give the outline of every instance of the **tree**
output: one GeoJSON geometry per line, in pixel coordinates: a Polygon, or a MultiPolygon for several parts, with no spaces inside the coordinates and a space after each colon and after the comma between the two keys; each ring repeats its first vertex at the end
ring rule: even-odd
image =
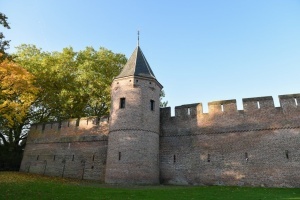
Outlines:
{"type": "Polygon", "coordinates": [[[160,107],[162,108],[167,107],[168,103],[168,101],[163,101],[164,96],[165,98],[165,94],[164,90],[161,90],[160,97],[160,107]]]}
{"type": "Polygon", "coordinates": [[[0,66],[0,170],[2,162],[8,162],[12,165],[19,165],[22,157],[22,151],[25,145],[25,141],[31,124],[52,121],[59,121],[70,118],[78,118],[88,116],[96,116],[100,117],[109,113],[110,103],[110,86],[113,78],[119,74],[123,66],[127,60],[123,54],[116,54],[109,50],[101,48],[97,51],[90,47],[76,53],[71,47],[65,48],[60,52],[45,52],[33,45],[22,45],[17,48],[17,52],[14,56],[14,61],[1,58],[0,66]]]}
{"type": "MultiPolygon", "coordinates": [[[[34,76],[33,76],[23,68],[18,65],[12,61],[6,59],[0,63],[0,140],[0,163],[7,162],[16,164],[20,162],[22,154],[22,150],[24,147],[24,140],[26,139],[26,135],[23,131],[25,127],[29,122],[28,116],[30,107],[35,100],[38,90],[34,85],[34,76]]],[[[3,56],[0,52],[0,58],[3,56]]]]}
{"type": "Polygon", "coordinates": [[[122,54],[116,54],[102,47],[97,51],[91,47],[88,47],[84,50],[76,52],[70,47],[62,49],[62,52],[44,52],[40,49],[32,45],[22,45],[17,47],[18,51],[15,55],[15,59],[19,64],[23,66],[36,77],[36,86],[41,89],[37,99],[32,108],[32,121],[38,123],[48,121],[58,121],[70,118],[78,118],[88,116],[96,116],[100,117],[109,113],[110,103],[110,86],[113,78],[119,74],[123,66],[126,62],[126,57],[122,54]]]}
{"type": "MultiPolygon", "coordinates": [[[[9,48],[9,42],[11,41],[7,40],[4,40],[5,36],[4,36],[3,32],[0,32],[0,53],[2,54],[0,62],[1,61],[2,61],[8,56],[5,52],[5,50],[9,48]]],[[[10,29],[9,23],[7,21],[7,16],[0,12],[0,24],[5,28],[10,29]]]]}
{"type": "Polygon", "coordinates": [[[120,72],[122,68],[125,64],[127,60],[123,54],[116,54],[104,48],[101,48],[97,51],[90,47],[88,47],[84,50],[79,52],[77,57],[78,65],[78,72],[76,80],[79,86],[81,94],[85,94],[86,98],[86,104],[84,110],[84,116],[96,116],[100,117],[109,114],[110,105],[111,101],[110,97],[110,88],[113,78],[117,76],[120,72]]]}

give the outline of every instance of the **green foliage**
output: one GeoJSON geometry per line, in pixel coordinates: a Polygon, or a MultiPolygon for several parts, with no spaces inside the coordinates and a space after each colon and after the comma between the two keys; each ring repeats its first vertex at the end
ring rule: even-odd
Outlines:
{"type": "Polygon", "coordinates": [[[17,47],[18,51],[15,55],[15,60],[30,72],[36,77],[36,86],[42,90],[38,96],[37,100],[32,107],[31,111],[32,115],[32,122],[58,121],[70,118],[76,118],[88,116],[96,116],[100,117],[109,113],[110,103],[110,86],[114,77],[118,75],[126,61],[124,54],[116,54],[102,47],[97,51],[91,47],[88,47],[84,50],[76,52],[70,47],[62,49],[62,52],[45,52],[33,45],[22,45],[17,47]]]}
{"type": "Polygon", "coordinates": [[[168,101],[163,101],[164,96],[165,98],[165,94],[164,90],[161,90],[160,97],[160,107],[162,108],[167,107],[168,103],[168,101]]]}
{"type": "MultiPolygon", "coordinates": [[[[4,61],[4,58],[8,56],[5,52],[5,50],[9,48],[9,42],[11,41],[3,39],[5,38],[5,37],[3,33],[4,32],[0,32],[0,53],[4,55],[5,56],[0,57],[0,63],[3,59],[4,61]]],[[[8,24],[6,15],[0,12],[0,25],[1,25],[5,28],[10,29],[9,22],[8,24]]]]}
{"type": "Polygon", "coordinates": [[[261,188],[239,187],[211,186],[143,186],[117,186],[100,184],[96,182],[86,181],[79,181],[72,179],[66,179],[54,177],[47,177],[38,175],[6,172],[0,172],[0,199],[20,199],[24,200],[29,199],[103,199],[111,200],[116,199],[124,200],[122,199],[141,199],[145,200],[149,199],[178,200],[188,199],[221,200],[239,200],[243,199],[250,200],[257,200],[261,199],[268,200],[300,199],[300,188],[261,188]]]}

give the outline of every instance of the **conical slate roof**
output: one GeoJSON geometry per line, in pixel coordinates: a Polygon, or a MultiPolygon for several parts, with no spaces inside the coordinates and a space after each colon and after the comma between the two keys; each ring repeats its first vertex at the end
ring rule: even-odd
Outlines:
{"type": "Polygon", "coordinates": [[[127,62],[122,71],[116,78],[121,78],[129,76],[138,76],[143,77],[152,78],[156,79],[154,74],[149,65],[140,47],[138,45],[127,62]]]}

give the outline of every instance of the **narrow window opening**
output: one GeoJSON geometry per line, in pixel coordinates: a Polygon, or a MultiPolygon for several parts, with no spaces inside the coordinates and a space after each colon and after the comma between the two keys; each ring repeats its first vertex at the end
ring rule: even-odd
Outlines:
{"type": "Polygon", "coordinates": [[[210,162],[210,154],[208,154],[207,157],[207,162],[210,162]]]}
{"type": "Polygon", "coordinates": [[[261,102],[257,101],[257,106],[259,110],[260,108],[260,103],[261,102]]]}
{"type": "Polygon", "coordinates": [[[36,159],[37,160],[39,160],[39,154],[36,159]]]}
{"type": "Polygon", "coordinates": [[[248,163],[249,157],[248,159],[248,154],[249,153],[245,152],[245,159],[248,163]]]}
{"type": "Polygon", "coordinates": [[[294,98],[295,104],[297,107],[298,105],[297,98],[294,98]]]}
{"type": "Polygon", "coordinates": [[[224,112],[224,106],[225,105],[221,104],[221,111],[224,112]]]}
{"type": "Polygon", "coordinates": [[[120,98],[120,107],[121,109],[125,108],[125,98],[120,98]]]}
{"type": "Polygon", "coordinates": [[[56,157],[56,155],[53,156],[53,161],[55,161],[56,157]]]}
{"type": "Polygon", "coordinates": [[[289,159],[289,151],[287,150],[285,150],[286,159],[289,159]]]}
{"type": "Polygon", "coordinates": [[[92,160],[93,162],[95,158],[95,155],[93,155],[92,160]]]}
{"type": "Polygon", "coordinates": [[[94,166],[91,166],[91,169],[94,169],[94,166]]]}
{"type": "Polygon", "coordinates": [[[135,81],[138,82],[138,80],[135,81]]]}
{"type": "Polygon", "coordinates": [[[154,100],[150,100],[150,107],[153,112],[155,108],[155,101],[154,100]]]}
{"type": "Polygon", "coordinates": [[[72,157],[72,161],[74,161],[74,154],[72,157]]]}
{"type": "Polygon", "coordinates": [[[150,81],[149,84],[152,84],[150,81]]]}
{"type": "Polygon", "coordinates": [[[121,158],[121,152],[119,152],[119,156],[118,159],[120,162],[121,158]]]}
{"type": "Polygon", "coordinates": [[[187,108],[187,114],[190,115],[191,115],[191,109],[189,108],[187,108]]]}
{"type": "Polygon", "coordinates": [[[173,163],[176,163],[176,155],[174,155],[173,158],[173,163]]]}

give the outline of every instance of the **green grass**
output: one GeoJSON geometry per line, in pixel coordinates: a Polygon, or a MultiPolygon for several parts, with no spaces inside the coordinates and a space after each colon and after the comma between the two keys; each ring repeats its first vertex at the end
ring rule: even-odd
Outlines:
{"type": "Polygon", "coordinates": [[[134,199],[144,200],[151,199],[178,200],[187,199],[214,200],[212,199],[229,200],[241,199],[246,200],[263,200],[267,199],[274,200],[300,200],[300,189],[284,188],[260,188],[238,187],[209,186],[205,187],[187,186],[113,186],[90,181],[79,181],[71,179],[58,178],[29,174],[14,172],[0,172],[0,199],[7,200],[11,199],[15,200],[20,199],[24,200],[29,199],[37,199],[41,200],[48,199],[70,199],[74,200],[79,199],[83,200],[84,199],[121,199],[119,200],[134,199]]]}

